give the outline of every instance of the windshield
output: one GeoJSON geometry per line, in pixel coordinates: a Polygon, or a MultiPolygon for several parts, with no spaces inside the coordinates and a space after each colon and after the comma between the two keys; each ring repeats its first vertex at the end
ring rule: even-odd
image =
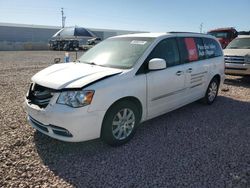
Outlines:
{"type": "Polygon", "coordinates": [[[114,38],[108,39],[100,43],[91,49],[81,56],[79,60],[81,63],[85,63],[115,68],[126,69],[132,68],[137,61],[142,55],[152,42],[153,42],[154,38],[130,37],[122,38],[114,38]]]}
{"type": "Polygon", "coordinates": [[[217,38],[229,38],[229,32],[228,32],[222,31],[224,32],[211,32],[207,33],[217,38]]]}
{"type": "Polygon", "coordinates": [[[235,39],[230,43],[229,44],[227,47],[227,49],[250,49],[250,38],[239,38],[235,39]]]}

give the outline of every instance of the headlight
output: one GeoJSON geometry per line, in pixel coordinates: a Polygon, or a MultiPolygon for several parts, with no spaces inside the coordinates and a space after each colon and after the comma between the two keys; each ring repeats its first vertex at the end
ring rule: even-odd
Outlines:
{"type": "Polygon", "coordinates": [[[250,63],[250,55],[246,55],[245,57],[245,61],[246,63],[250,63]]]}
{"type": "Polygon", "coordinates": [[[61,93],[57,101],[58,104],[62,104],[70,106],[75,108],[80,107],[82,107],[90,104],[94,95],[94,91],[90,90],[81,90],[77,91],[65,91],[61,93]]]}

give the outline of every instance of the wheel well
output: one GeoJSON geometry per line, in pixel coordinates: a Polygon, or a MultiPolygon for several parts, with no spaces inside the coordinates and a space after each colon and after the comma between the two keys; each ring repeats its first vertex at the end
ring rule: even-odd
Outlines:
{"type": "Polygon", "coordinates": [[[221,78],[219,74],[218,74],[214,76],[213,79],[217,79],[220,85],[221,79],[221,78]]]}
{"type": "Polygon", "coordinates": [[[133,103],[138,107],[139,113],[139,118],[141,121],[142,113],[142,105],[140,101],[135,97],[130,96],[122,98],[121,98],[113,103],[109,108],[107,111],[108,112],[113,106],[122,101],[129,101],[133,103]]]}
{"type": "Polygon", "coordinates": [[[130,101],[135,104],[138,108],[139,112],[139,122],[140,122],[142,115],[142,105],[140,101],[135,97],[130,96],[122,98],[121,98],[114,102],[108,109],[105,114],[102,124],[101,132],[101,136],[102,138],[103,130],[103,123],[107,117],[108,112],[110,111],[112,107],[116,105],[118,103],[122,101],[130,101]]]}

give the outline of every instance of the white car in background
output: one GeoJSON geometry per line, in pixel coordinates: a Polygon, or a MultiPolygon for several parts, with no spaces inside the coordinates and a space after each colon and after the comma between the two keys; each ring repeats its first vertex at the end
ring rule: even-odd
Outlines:
{"type": "Polygon", "coordinates": [[[239,75],[243,76],[246,75],[250,75],[250,35],[238,35],[240,36],[236,38],[224,49],[225,61],[225,73],[228,74],[235,75],[239,75]]]}
{"type": "Polygon", "coordinates": [[[119,145],[123,144],[132,138],[139,123],[173,110],[202,98],[208,104],[212,104],[216,98],[220,83],[224,82],[224,59],[221,47],[217,40],[212,36],[202,34],[173,32],[171,33],[155,33],[135,34],[112,37],[100,43],[88,51],[76,62],[53,65],[39,72],[32,77],[32,83],[26,97],[26,103],[29,123],[37,130],[47,135],[60,140],[74,142],[89,140],[101,137],[107,143],[111,145],[119,145]]]}

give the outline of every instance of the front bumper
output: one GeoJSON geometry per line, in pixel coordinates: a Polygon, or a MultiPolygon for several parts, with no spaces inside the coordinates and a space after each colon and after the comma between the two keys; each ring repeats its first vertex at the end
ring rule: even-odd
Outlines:
{"type": "Polygon", "coordinates": [[[38,106],[33,104],[29,104],[26,99],[25,104],[28,115],[28,120],[32,127],[45,134],[53,138],[64,141],[73,142],[77,142],[89,140],[101,137],[100,136],[102,123],[103,118],[105,114],[105,111],[101,111],[89,112],[88,107],[74,108],[69,107],[65,105],[55,104],[50,104],[45,108],[43,109],[38,106]]]}
{"type": "Polygon", "coordinates": [[[225,74],[238,75],[242,76],[246,75],[250,75],[250,64],[243,64],[229,63],[225,63],[225,74]]]}

